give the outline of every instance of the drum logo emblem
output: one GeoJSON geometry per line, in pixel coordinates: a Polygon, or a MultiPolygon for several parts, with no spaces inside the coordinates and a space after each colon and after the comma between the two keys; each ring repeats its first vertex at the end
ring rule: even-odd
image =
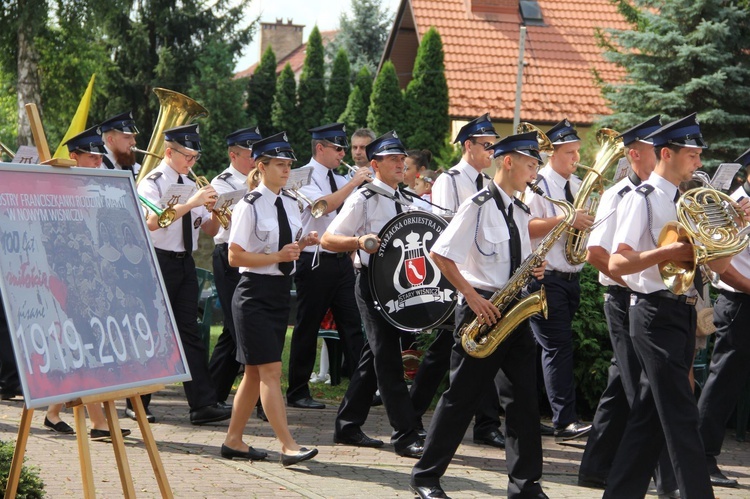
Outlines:
{"type": "Polygon", "coordinates": [[[408,282],[414,286],[421,285],[424,281],[426,274],[425,260],[424,256],[419,256],[419,257],[407,259],[404,266],[408,282]]]}

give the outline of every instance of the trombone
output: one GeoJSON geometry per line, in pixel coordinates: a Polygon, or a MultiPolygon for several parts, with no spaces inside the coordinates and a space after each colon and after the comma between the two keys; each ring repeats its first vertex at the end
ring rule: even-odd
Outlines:
{"type": "Polygon", "coordinates": [[[297,199],[302,201],[310,206],[312,216],[317,219],[323,216],[326,212],[328,205],[327,201],[320,199],[313,201],[304,195],[296,188],[291,187],[287,188],[286,187],[281,190],[293,193],[297,199]]]}
{"type": "MultiPolygon", "coordinates": [[[[214,206],[213,212],[217,217],[221,225],[225,230],[229,228],[231,213],[229,206],[224,206],[218,209],[214,206]]],[[[192,168],[188,168],[188,174],[196,184],[199,189],[210,185],[205,176],[198,176],[193,172],[192,168]]],[[[208,209],[208,204],[205,205],[208,209]]]]}
{"type": "Polygon", "coordinates": [[[130,149],[130,150],[135,153],[139,153],[157,158],[159,161],[163,159],[163,156],[150,152],[149,151],[140,149],[134,146],[133,145],[130,149]]]}

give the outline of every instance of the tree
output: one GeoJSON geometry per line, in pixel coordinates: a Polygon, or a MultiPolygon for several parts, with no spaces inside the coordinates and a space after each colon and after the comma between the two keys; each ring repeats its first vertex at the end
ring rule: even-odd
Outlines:
{"type": "MultiPolygon", "coordinates": [[[[285,130],[289,139],[292,140],[291,133],[299,129],[299,124],[296,103],[296,85],[294,73],[288,62],[277,79],[277,85],[272,110],[272,121],[274,129],[273,133],[277,133],[285,130]]],[[[292,142],[296,154],[299,144],[292,142]]]]}
{"type": "Polygon", "coordinates": [[[298,107],[300,128],[294,131],[290,130],[296,144],[300,144],[299,150],[295,149],[295,153],[301,164],[307,163],[311,156],[310,146],[302,147],[303,140],[309,139],[308,129],[324,124],[325,114],[324,106],[326,90],[325,85],[325,58],[321,34],[315,25],[308,39],[305,59],[299,81],[298,90],[298,107]]]}
{"type": "Polygon", "coordinates": [[[272,133],[271,117],[272,113],[272,107],[276,90],[276,69],[277,63],[276,58],[271,46],[269,46],[262,56],[260,62],[252,76],[249,79],[247,87],[248,92],[247,105],[247,115],[251,124],[257,124],[260,128],[261,133],[264,137],[272,133]]]}
{"type": "Polygon", "coordinates": [[[401,118],[403,111],[403,97],[400,89],[395,67],[390,60],[384,63],[374,83],[367,119],[368,127],[375,131],[376,134],[380,135],[391,130],[398,130],[402,122],[401,118]]]}
{"type": "Polygon", "coordinates": [[[351,0],[352,18],[345,13],[341,14],[339,22],[339,32],[334,40],[328,47],[331,58],[342,47],[349,55],[351,65],[356,69],[367,67],[372,73],[377,69],[392,24],[393,16],[383,4],[382,0],[351,0]]]}
{"type": "Polygon", "coordinates": [[[621,130],[659,113],[665,123],[697,111],[704,137],[711,146],[703,155],[707,164],[715,164],[721,160],[732,160],[750,145],[750,90],[746,83],[750,78],[750,12],[745,5],[719,0],[703,0],[692,2],[677,0],[635,0],[612,0],[632,26],[630,30],[610,30],[598,34],[607,58],[622,67],[627,75],[620,81],[602,85],[603,93],[614,113],[602,120],[600,124],[621,130]]]}
{"type": "Polygon", "coordinates": [[[351,76],[351,70],[348,56],[344,50],[340,49],[337,54],[332,67],[326,99],[326,104],[325,109],[327,122],[335,122],[344,111],[347,105],[348,100],[351,88],[350,80],[351,76]]]}
{"type": "Polygon", "coordinates": [[[435,28],[431,27],[424,35],[418,49],[413,71],[413,76],[407,87],[405,94],[405,103],[407,107],[406,118],[403,122],[403,132],[405,143],[414,148],[427,149],[437,155],[445,145],[445,140],[449,132],[450,122],[448,114],[448,88],[444,73],[445,69],[443,47],[440,36],[435,28]]]}
{"type": "Polygon", "coordinates": [[[360,89],[361,95],[366,107],[369,107],[373,86],[373,77],[371,72],[368,67],[364,66],[357,72],[355,79],[354,85],[360,89]]]}
{"type": "Polygon", "coordinates": [[[367,126],[367,111],[368,109],[362,97],[359,87],[355,86],[349,96],[346,107],[343,113],[338,117],[336,121],[343,122],[348,130],[352,132],[356,129],[367,126]]]}

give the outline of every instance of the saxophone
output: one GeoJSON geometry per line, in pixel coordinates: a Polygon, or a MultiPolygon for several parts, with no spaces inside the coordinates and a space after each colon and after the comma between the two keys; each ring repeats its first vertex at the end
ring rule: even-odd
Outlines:
{"type": "Polygon", "coordinates": [[[462,346],[469,355],[476,358],[484,358],[492,354],[498,347],[516,328],[519,324],[533,314],[540,313],[547,318],[547,305],[544,287],[519,301],[507,313],[503,313],[522,289],[526,286],[533,276],[533,270],[541,265],[546,255],[558,239],[570,229],[575,217],[575,211],[571,204],[564,200],[556,200],[547,196],[542,189],[532,184],[528,184],[532,191],[560,208],[565,214],[564,219],[553,228],[542,240],[536,250],[529,255],[516,270],[503,288],[495,292],[489,300],[503,315],[499,321],[493,325],[479,323],[476,316],[472,322],[463,326],[459,331],[462,346]]]}

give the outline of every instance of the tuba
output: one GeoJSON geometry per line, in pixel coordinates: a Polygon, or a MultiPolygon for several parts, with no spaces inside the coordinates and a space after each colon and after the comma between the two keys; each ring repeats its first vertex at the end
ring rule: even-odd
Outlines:
{"type": "Polygon", "coordinates": [[[547,305],[544,287],[521,300],[506,313],[503,312],[532,278],[534,269],[540,266],[546,255],[560,237],[569,230],[575,217],[575,211],[570,203],[564,200],[556,200],[546,196],[543,190],[532,184],[528,184],[531,190],[557,206],[564,212],[564,219],[559,223],[545,236],[536,249],[519,266],[504,287],[493,294],[490,300],[503,315],[499,321],[493,325],[479,323],[476,317],[471,323],[463,326],[459,332],[462,346],[468,355],[477,358],[484,358],[492,354],[498,347],[515,329],[520,323],[532,315],[540,313],[547,318],[547,305]]]}
{"type": "Polygon", "coordinates": [[[516,129],[517,134],[532,132],[537,132],[537,139],[539,147],[539,151],[544,153],[549,156],[553,154],[554,148],[550,140],[544,132],[533,124],[526,122],[520,122],[516,129]]]}
{"type": "Polygon", "coordinates": [[[165,147],[164,141],[162,136],[164,131],[172,128],[190,123],[194,119],[207,116],[208,112],[205,108],[189,97],[174,91],[158,87],[153,89],[159,100],[160,107],[156,123],[146,151],[142,151],[147,155],[142,164],[137,178],[136,185],[144,178],[157,166],[164,153],[165,147]]]}
{"type": "MultiPolygon", "coordinates": [[[[574,209],[585,209],[590,215],[595,216],[599,201],[605,189],[605,185],[612,180],[618,162],[625,154],[623,142],[616,131],[607,128],[603,128],[597,131],[596,138],[600,147],[592,167],[576,164],[580,168],[584,168],[587,172],[575,197],[573,204],[574,209]]],[[[590,229],[584,231],[572,229],[566,241],[564,252],[566,260],[572,265],[578,265],[584,263],[586,259],[588,238],[590,234],[590,229]]]]}
{"type": "Polygon", "coordinates": [[[674,242],[687,242],[693,246],[693,258],[691,262],[666,261],[657,265],[663,282],[672,293],[679,294],[685,293],[694,281],[697,265],[703,265],[710,261],[735,255],[744,250],[750,241],[750,226],[745,218],[744,213],[729,196],[711,187],[700,187],[686,191],[677,202],[677,221],[671,221],[663,227],[656,246],[661,247],[674,242]]]}

